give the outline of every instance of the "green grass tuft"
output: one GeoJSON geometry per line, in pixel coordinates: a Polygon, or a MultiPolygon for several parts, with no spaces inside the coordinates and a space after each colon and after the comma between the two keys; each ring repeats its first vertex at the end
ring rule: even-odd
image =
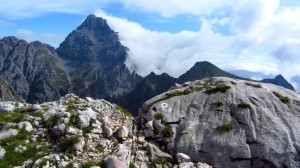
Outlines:
{"type": "Polygon", "coordinates": [[[172,136],[174,133],[172,127],[170,125],[166,125],[164,129],[162,131],[163,135],[168,138],[172,137],[172,136]]]}
{"type": "Polygon", "coordinates": [[[72,136],[74,137],[69,137],[64,139],[62,143],[59,144],[59,146],[62,152],[67,153],[73,153],[74,151],[74,145],[79,142],[79,137],[77,136],[72,136]]]}
{"type": "Polygon", "coordinates": [[[220,101],[215,102],[213,103],[216,107],[220,107],[224,105],[224,103],[220,101]]]}
{"type": "Polygon", "coordinates": [[[79,101],[74,100],[70,100],[68,103],[68,105],[66,111],[71,113],[75,111],[76,109],[76,104],[79,104],[79,101]]]}
{"type": "Polygon", "coordinates": [[[163,120],[164,116],[162,113],[158,112],[156,114],[155,112],[154,118],[157,120],[163,120]]]}
{"type": "Polygon", "coordinates": [[[221,126],[216,127],[217,131],[222,132],[222,133],[231,131],[233,128],[230,124],[222,124],[224,125],[219,125],[221,126]]]}
{"type": "Polygon", "coordinates": [[[231,88],[231,87],[225,84],[218,84],[217,86],[213,88],[209,87],[208,88],[205,92],[205,93],[210,94],[219,92],[223,93],[227,92],[225,91],[231,88]]]}
{"type": "Polygon", "coordinates": [[[128,111],[122,107],[117,105],[115,105],[115,108],[119,111],[126,115],[127,116],[132,116],[132,114],[128,111]]]}
{"type": "Polygon", "coordinates": [[[238,104],[238,108],[240,108],[247,109],[245,108],[251,109],[251,105],[247,103],[241,102],[243,103],[238,104]]]}
{"type": "Polygon", "coordinates": [[[256,84],[248,82],[246,82],[244,83],[248,86],[250,86],[258,88],[262,88],[263,87],[259,84],[256,84]]]}
{"type": "Polygon", "coordinates": [[[93,166],[98,166],[102,167],[102,163],[100,162],[87,162],[82,164],[81,163],[80,168],[89,168],[93,166]]]}
{"type": "Polygon", "coordinates": [[[25,140],[28,140],[32,133],[29,133],[23,130],[20,130],[18,134],[18,135],[5,139],[0,141],[0,146],[4,148],[6,151],[6,153],[3,160],[0,161],[0,166],[1,168],[8,167],[21,166],[21,164],[25,161],[29,159],[31,159],[35,160],[37,156],[36,153],[39,152],[35,147],[36,144],[29,143],[25,143],[25,140]],[[26,146],[27,148],[27,150],[22,153],[18,153],[14,151],[15,148],[19,146],[19,145],[26,146]]]}
{"type": "Polygon", "coordinates": [[[290,99],[290,98],[284,96],[279,93],[274,91],[273,94],[280,99],[283,103],[288,104],[289,104],[291,100],[290,99]]]}

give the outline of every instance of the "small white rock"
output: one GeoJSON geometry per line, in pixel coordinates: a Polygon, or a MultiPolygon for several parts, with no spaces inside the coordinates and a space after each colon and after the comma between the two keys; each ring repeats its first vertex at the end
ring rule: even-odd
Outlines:
{"type": "Polygon", "coordinates": [[[183,153],[178,153],[177,152],[176,157],[179,163],[186,162],[190,162],[191,160],[191,158],[187,155],[183,153]]]}
{"type": "Polygon", "coordinates": [[[29,132],[33,131],[33,127],[30,122],[26,121],[24,121],[19,123],[18,124],[18,128],[21,129],[25,130],[25,131],[29,132]]]}
{"type": "Polygon", "coordinates": [[[6,151],[5,149],[0,147],[0,160],[2,160],[4,158],[6,151]]]}

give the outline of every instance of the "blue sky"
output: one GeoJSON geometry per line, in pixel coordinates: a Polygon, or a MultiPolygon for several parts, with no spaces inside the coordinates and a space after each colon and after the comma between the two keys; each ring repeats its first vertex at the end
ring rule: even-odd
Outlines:
{"type": "Polygon", "coordinates": [[[93,13],[106,19],[111,28],[118,32],[122,43],[130,49],[126,63],[128,67],[142,75],[146,75],[152,71],[159,73],[166,72],[175,77],[185,72],[197,61],[209,61],[224,69],[231,70],[239,69],[268,74],[283,74],[295,87],[299,87],[293,79],[300,76],[300,61],[299,57],[300,49],[300,2],[296,0],[242,0],[238,1],[218,0],[150,0],[88,0],[84,1],[74,0],[24,0],[20,1],[14,0],[6,1],[0,0],[0,38],[7,36],[16,36],[29,42],[38,40],[56,47],[63,41],[65,37],[85,19],[87,15],[93,13]]]}

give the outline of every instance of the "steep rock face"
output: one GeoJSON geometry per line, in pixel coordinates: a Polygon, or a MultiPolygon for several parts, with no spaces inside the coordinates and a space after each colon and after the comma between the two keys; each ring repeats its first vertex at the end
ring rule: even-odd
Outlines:
{"type": "Polygon", "coordinates": [[[143,104],[143,108],[139,115],[139,119],[138,130],[148,138],[153,140],[165,150],[175,154],[181,152],[186,154],[194,160],[208,163],[215,167],[239,167],[243,168],[258,167],[300,167],[300,134],[298,130],[300,120],[299,116],[300,108],[300,95],[287,89],[270,84],[262,84],[240,80],[222,77],[218,77],[192,82],[187,86],[178,86],[174,89],[157,96],[148,101],[143,104]],[[149,128],[149,122],[153,126],[149,128]]]}
{"type": "Polygon", "coordinates": [[[62,95],[66,94],[68,85],[69,85],[68,76],[64,69],[58,64],[62,61],[57,55],[54,48],[48,45],[38,42],[34,42],[28,43],[23,40],[19,40],[14,37],[6,37],[0,40],[0,70],[2,78],[5,81],[14,89],[16,93],[20,95],[29,102],[37,101],[42,102],[50,100],[57,99],[62,95]]]}
{"type": "Polygon", "coordinates": [[[264,79],[259,82],[267,83],[270,83],[280,86],[284,87],[291,90],[294,90],[294,87],[281,75],[276,76],[274,79],[264,79]]]}
{"type": "Polygon", "coordinates": [[[57,51],[60,57],[68,61],[66,65],[72,79],[72,91],[80,96],[91,96],[97,98],[102,98],[113,99],[118,98],[130,92],[141,78],[141,77],[134,72],[130,72],[124,63],[128,49],[122,45],[119,41],[117,33],[110,29],[110,28],[104,19],[96,17],[95,15],[89,15],[83,23],[78,28],[68,35],[64,42],[60,46],[57,51]]]}
{"type": "Polygon", "coordinates": [[[138,110],[141,106],[143,102],[144,102],[150,98],[155,96],[169,89],[176,82],[176,78],[171,77],[167,74],[157,75],[156,74],[152,72],[141,80],[138,84],[134,90],[127,95],[122,98],[118,103],[119,104],[123,107],[124,107],[129,111],[135,116],[139,115],[138,114],[138,110]]]}
{"type": "Polygon", "coordinates": [[[0,78],[0,101],[5,101],[3,100],[10,101],[18,101],[22,102],[24,101],[21,96],[14,92],[13,88],[0,78]]]}

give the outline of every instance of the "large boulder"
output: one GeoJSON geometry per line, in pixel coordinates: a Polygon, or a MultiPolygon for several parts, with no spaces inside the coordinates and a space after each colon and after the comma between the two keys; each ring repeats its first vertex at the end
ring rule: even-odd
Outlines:
{"type": "Polygon", "coordinates": [[[245,168],[256,167],[300,167],[300,136],[299,127],[300,95],[293,91],[271,84],[266,84],[221,77],[192,82],[183,87],[179,87],[157,96],[144,103],[139,115],[138,123],[139,127],[139,132],[144,134],[147,138],[156,139],[157,144],[170,153],[183,153],[189,156],[193,161],[207,163],[215,167],[229,168],[230,167],[241,167],[245,168]],[[149,134],[149,121],[153,121],[154,132],[149,134]]]}

